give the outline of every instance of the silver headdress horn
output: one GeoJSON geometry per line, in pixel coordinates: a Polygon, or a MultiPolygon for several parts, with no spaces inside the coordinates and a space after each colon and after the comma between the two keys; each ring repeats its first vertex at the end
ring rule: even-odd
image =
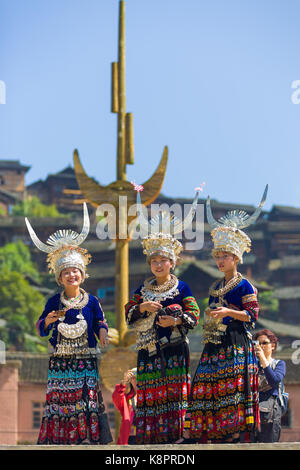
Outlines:
{"type": "Polygon", "coordinates": [[[144,206],[142,205],[140,193],[137,191],[137,203],[138,219],[140,226],[140,232],[147,235],[150,233],[164,233],[174,235],[182,232],[191,225],[193,219],[196,211],[198,200],[199,193],[197,191],[191,207],[188,213],[183,221],[174,215],[170,216],[170,212],[164,211],[160,212],[149,220],[144,216],[143,211],[144,206]]]}
{"type": "Polygon", "coordinates": [[[90,223],[88,211],[86,203],[84,203],[83,206],[84,217],[83,226],[81,233],[79,235],[77,232],[70,230],[59,230],[50,236],[47,241],[46,244],[39,240],[30,223],[26,217],[25,220],[26,224],[31,238],[36,247],[43,252],[50,253],[65,245],[74,246],[78,246],[82,244],[87,237],[89,232],[90,227],[90,223]]]}
{"type": "Polygon", "coordinates": [[[263,196],[259,205],[251,216],[244,211],[239,210],[229,211],[226,215],[221,217],[218,221],[215,220],[212,214],[210,202],[210,198],[208,197],[206,202],[207,214],[207,219],[210,226],[214,228],[223,226],[230,227],[238,229],[242,229],[247,227],[255,223],[261,213],[261,212],[266,200],[268,189],[268,184],[267,184],[264,191],[263,196]]]}

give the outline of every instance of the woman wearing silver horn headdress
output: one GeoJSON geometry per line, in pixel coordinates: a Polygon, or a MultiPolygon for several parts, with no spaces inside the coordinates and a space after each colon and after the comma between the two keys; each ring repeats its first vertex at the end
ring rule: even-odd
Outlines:
{"type": "Polygon", "coordinates": [[[141,231],[146,236],[142,242],[143,248],[153,276],[145,281],[134,293],[125,308],[127,323],[136,329],[137,337],[136,349],[138,350],[137,377],[136,438],[136,444],[174,443],[182,437],[184,420],[190,386],[189,351],[187,340],[187,332],[197,324],[200,311],[188,285],[176,277],[171,271],[175,266],[179,255],[183,248],[182,244],[175,238],[175,234],[181,232],[187,224],[191,222],[197,205],[198,193],[184,224],[175,218],[169,224],[165,223],[169,214],[162,214],[148,221],[140,215],[139,219],[141,231]]]}
{"type": "Polygon", "coordinates": [[[250,251],[251,241],[247,234],[242,230],[255,222],[260,214],[266,198],[267,185],[262,200],[252,217],[243,211],[231,211],[217,222],[212,216],[209,197],[207,201],[207,218],[213,229],[211,233],[214,247],[212,252],[218,268],[224,275],[224,279],[214,282],[209,291],[209,306],[205,312],[203,335],[204,348],[193,381],[186,423],[186,436],[201,442],[211,441],[216,442],[239,442],[242,433],[247,432],[256,433],[259,427],[258,382],[258,368],[250,328],[254,326],[257,319],[259,308],[256,288],[237,271],[237,264],[242,261],[243,253],[250,251]]]}
{"type": "Polygon", "coordinates": [[[48,253],[47,259],[50,272],[54,274],[57,282],[63,289],[47,301],[45,308],[36,325],[38,332],[42,337],[51,335],[49,342],[53,349],[49,362],[46,402],[38,440],[38,444],[79,444],[83,443],[98,444],[106,444],[112,441],[111,435],[99,385],[98,362],[97,356],[98,348],[97,338],[103,348],[107,342],[107,335],[108,329],[104,315],[97,298],[89,294],[80,286],[87,276],[86,267],[90,262],[91,256],[86,250],[80,247],[89,233],[89,218],[86,204],[84,204],[84,222],[81,234],[68,230],[59,230],[49,237],[46,244],[39,240],[27,218],[25,219],[28,230],[34,244],[42,251],[48,253]]]}

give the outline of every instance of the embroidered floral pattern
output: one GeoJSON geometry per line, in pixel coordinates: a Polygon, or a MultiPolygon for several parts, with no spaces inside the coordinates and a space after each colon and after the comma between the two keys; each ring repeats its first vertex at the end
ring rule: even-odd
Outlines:
{"type": "Polygon", "coordinates": [[[201,358],[194,380],[189,412],[191,437],[200,438],[205,434],[208,439],[219,439],[238,432],[250,430],[254,422],[259,423],[257,376],[257,366],[253,346],[249,349],[247,358],[243,346],[231,345],[227,347],[214,348],[213,352],[204,351],[201,358]],[[245,383],[246,372],[248,366],[248,380],[247,387],[245,383]]]}
{"type": "Polygon", "coordinates": [[[188,396],[190,388],[190,376],[188,372],[188,365],[186,355],[183,353],[169,355],[166,350],[164,359],[159,356],[145,360],[140,360],[138,367],[138,386],[136,416],[136,440],[137,444],[162,443],[172,442],[181,437],[183,429],[184,419],[188,403],[188,396]]]}
{"type": "Polygon", "coordinates": [[[102,396],[99,387],[99,378],[97,364],[97,359],[92,357],[79,359],[73,358],[51,357],[49,365],[46,401],[38,442],[38,444],[79,444],[86,439],[92,442],[98,442],[104,438],[105,443],[111,442],[111,438],[109,428],[100,428],[101,416],[105,411],[102,396]]]}

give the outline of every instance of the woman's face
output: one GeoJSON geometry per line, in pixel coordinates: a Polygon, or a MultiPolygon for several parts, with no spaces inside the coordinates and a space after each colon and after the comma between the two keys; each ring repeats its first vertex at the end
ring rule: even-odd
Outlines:
{"type": "Polygon", "coordinates": [[[134,376],[133,376],[130,381],[130,382],[135,390],[137,387],[137,378],[134,376]]]}
{"type": "Polygon", "coordinates": [[[169,275],[170,271],[173,266],[173,262],[168,258],[162,255],[156,255],[150,258],[150,266],[151,270],[155,277],[159,278],[163,278],[169,275]]]}
{"type": "Polygon", "coordinates": [[[266,335],[261,335],[257,338],[257,342],[258,341],[260,346],[261,346],[266,357],[271,356],[273,351],[275,348],[275,346],[266,335]]]}
{"type": "Polygon", "coordinates": [[[83,279],[80,269],[74,267],[70,267],[65,269],[61,272],[60,277],[61,282],[64,287],[79,287],[83,279]]]}
{"type": "Polygon", "coordinates": [[[236,256],[228,252],[221,251],[216,253],[215,258],[216,263],[218,268],[220,271],[225,273],[229,271],[233,271],[236,268],[238,260],[236,256]]]}

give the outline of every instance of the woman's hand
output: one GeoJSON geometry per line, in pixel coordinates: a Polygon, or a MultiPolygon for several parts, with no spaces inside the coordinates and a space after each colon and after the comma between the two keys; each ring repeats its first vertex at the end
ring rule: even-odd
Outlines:
{"type": "Polygon", "coordinates": [[[132,374],[131,370],[129,370],[124,373],[123,384],[126,385],[132,381],[135,377],[133,373],[132,374]]]}
{"type": "Polygon", "coordinates": [[[151,313],[155,313],[156,312],[160,309],[162,308],[162,306],[159,302],[147,301],[140,304],[139,305],[140,312],[143,313],[146,311],[151,313]]]}
{"type": "Polygon", "coordinates": [[[245,311],[240,311],[239,309],[235,308],[229,308],[227,307],[222,306],[212,309],[208,308],[206,309],[206,313],[209,317],[217,319],[222,319],[229,316],[230,317],[236,320],[242,321],[245,322],[249,322],[250,318],[249,314],[245,311]]]}
{"type": "Polygon", "coordinates": [[[66,311],[62,310],[55,311],[54,310],[50,312],[45,319],[45,330],[47,329],[49,325],[56,322],[60,317],[64,316],[65,312],[66,311]]]}
{"type": "Polygon", "coordinates": [[[99,337],[100,344],[102,348],[109,344],[108,334],[105,328],[100,328],[99,337]]]}
{"type": "MultiPolygon", "coordinates": [[[[157,322],[156,323],[160,326],[164,328],[168,327],[172,327],[175,326],[175,319],[173,316],[165,315],[161,315],[163,316],[159,316],[159,318],[157,322]]],[[[176,322],[176,326],[180,325],[182,324],[182,320],[179,318],[177,318],[176,322]]]]}
{"type": "Polygon", "coordinates": [[[263,368],[267,367],[269,364],[269,363],[265,356],[264,352],[262,348],[259,344],[258,344],[254,347],[256,355],[259,360],[260,363],[263,368]]]}
{"type": "Polygon", "coordinates": [[[226,307],[218,307],[214,309],[209,309],[211,310],[207,311],[207,315],[212,318],[218,319],[222,319],[227,316],[230,316],[232,310],[226,307]]]}

